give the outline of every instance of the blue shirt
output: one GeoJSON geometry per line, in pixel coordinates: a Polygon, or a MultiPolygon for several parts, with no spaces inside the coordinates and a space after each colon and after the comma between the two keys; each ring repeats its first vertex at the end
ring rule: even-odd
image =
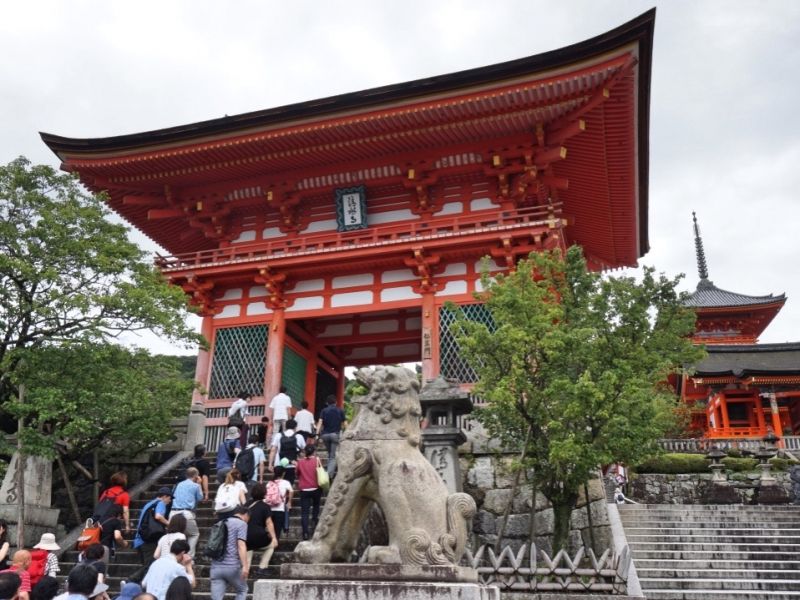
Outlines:
{"type": "Polygon", "coordinates": [[[185,567],[179,564],[173,554],[170,553],[154,561],[149,568],[141,584],[147,592],[153,594],[159,600],[164,600],[167,591],[173,580],[179,577],[185,577],[191,581],[185,567]]]}
{"type": "Polygon", "coordinates": [[[144,516],[151,507],[155,505],[155,509],[154,513],[164,516],[166,518],[168,511],[169,505],[165,503],[158,498],[155,498],[147,503],[142,509],[137,523],[136,534],[132,546],[134,548],[138,548],[145,544],[144,540],[141,537],[141,527],[144,516]]]}
{"type": "Polygon", "coordinates": [[[172,510],[195,510],[198,502],[202,500],[203,496],[201,486],[195,482],[189,479],[185,479],[176,486],[173,492],[174,495],[172,505],[172,510]]]}
{"type": "Polygon", "coordinates": [[[242,448],[238,439],[236,440],[227,440],[221,443],[217,452],[216,465],[217,470],[225,468],[231,468],[233,465],[233,459],[231,459],[228,453],[228,447],[237,448],[242,448]]]}

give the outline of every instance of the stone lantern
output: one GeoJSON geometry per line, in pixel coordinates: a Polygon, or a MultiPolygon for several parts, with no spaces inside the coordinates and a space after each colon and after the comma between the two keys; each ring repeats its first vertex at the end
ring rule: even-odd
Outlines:
{"type": "Polygon", "coordinates": [[[707,454],[704,456],[711,461],[709,468],[712,472],[712,482],[723,482],[727,480],[724,472],[725,466],[720,461],[728,455],[716,445],[713,445],[707,454]]]}
{"type": "Polygon", "coordinates": [[[771,471],[770,459],[777,455],[777,449],[775,443],[778,439],[770,428],[763,439],[764,442],[753,455],[759,460],[758,466],[761,471],[760,481],[762,485],[767,484],[771,484],[775,482],[775,478],[771,471]]]}
{"type": "Polygon", "coordinates": [[[443,479],[450,493],[462,492],[462,483],[457,448],[466,441],[466,436],[457,423],[457,418],[472,411],[473,405],[468,393],[462,390],[457,382],[440,376],[425,383],[419,395],[419,399],[425,423],[421,433],[424,453],[426,457],[443,479]]]}

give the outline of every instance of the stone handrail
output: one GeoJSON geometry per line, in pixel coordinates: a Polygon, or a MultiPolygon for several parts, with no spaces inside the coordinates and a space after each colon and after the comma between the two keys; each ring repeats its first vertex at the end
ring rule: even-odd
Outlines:
{"type": "MultiPolygon", "coordinates": [[[[670,452],[706,454],[714,445],[727,452],[732,449],[743,450],[751,452],[755,451],[765,443],[760,439],[730,438],[688,438],[686,439],[662,439],[658,441],[662,449],[670,452]]],[[[782,440],[784,449],[800,449],[800,436],[784,436],[782,440]]]]}
{"type": "Polygon", "coordinates": [[[537,550],[535,543],[522,545],[516,554],[507,546],[497,556],[490,545],[481,545],[473,555],[468,549],[462,563],[475,569],[481,583],[509,591],[566,592],[600,592],[619,595],[627,594],[628,573],[632,563],[630,551],[626,545],[619,553],[607,549],[598,559],[591,549],[580,548],[573,558],[562,549],[552,559],[543,550],[537,550]]]}
{"type": "MultiPolygon", "coordinates": [[[[190,452],[186,451],[178,452],[149,473],[140,481],[127,492],[131,499],[137,499],[154,484],[171,470],[179,465],[182,459],[189,456],[190,452]]],[[[64,553],[74,548],[84,528],[85,524],[80,524],[65,535],[58,543],[61,548],[56,554],[60,556],[64,553]]]]}

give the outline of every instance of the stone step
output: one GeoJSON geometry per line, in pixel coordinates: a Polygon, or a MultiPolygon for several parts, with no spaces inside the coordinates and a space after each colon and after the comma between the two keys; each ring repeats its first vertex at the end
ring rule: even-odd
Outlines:
{"type": "Polygon", "coordinates": [[[785,527],[795,527],[800,526],[800,516],[796,517],[788,515],[777,515],[771,518],[769,515],[753,516],[745,514],[734,516],[703,515],[695,514],[686,516],[672,515],[660,517],[652,515],[634,516],[625,515],[621,518],[622,524],[656,524],[665,523],[703,526],[705,524],[747,524],[768,526],[772,524],[780,524],[785,527]]]}
{"type": "Polygon", "coordinates": [[[731,535],[735,536],[760,534],[764,537],[769,537],[773,536],[783,539],[787,537],[793,537],[800,538],[800,528],[777,528],[771,529],[759,527],[733,527],[729,528],[721,527],[713,527],[701,528],[688,526],[682,527],[625,527],[626,536],[637,535],[703,535],[708,536],[731,535]]]}
{"type": "MultiPolygon", "coordinates": [[[[796,572],[800,569],[800,554],[796,560],[783,560],[761,559],[749,560],[745,559],[739,560],[719,560],[715,558],[703,559],[666,559],[660,556],[656,558],[637,558],[635,562],[637,571],[644,569],[688,569],[703,570],[707,569],[724,571],[729,570],[738,570],[745,571],[749,570],[772,569],[796,572]]],[[[771,552],[770,557],[775,556],[771,552]]]]}
{"type": "Polygon", "coordinates": [[[753,531],[762,531],[766,534],[773,535],[800,535],[800,525],[787,527],[774,523],[761,523],[752,526],[748,523],[739,522],[726,524],[717,522],[711,523],[680,523],[676,522],[662,523],[647,523],[638,521],[625,528],[625,532],[630,531],[634,533],[667,532],[683,533],[687,531],[700,532],[707,534],[718,532],[727,534],[739,531],[746,533],[753,531]]]}
{"type": "Polygon", "coordinates": [[[741,560],[745,561],[754,560],[800,561],[800,552],[765,551],[759,552],[750,551],[746,552],[724,551],[718,549],[706,550],[693,550],[681,549],[675,550],[653,549],[632,549],[635,565],[642,559],[663,560],[741,560]]]}
{"type": "Polygon", "coordinates": [[[800,549],[800,536],[754,535],[696,534],[685,533],[675,534],[629,534],[625,533],[629,544],[634,543],[715,543],[728,545],[733,544],[770,544],[784,546],[793,546],[800,549]]]}
{"type": "Polygon", "coordinates": [[[671,512],[688,513],[692,512],[715,513],[722,513],[736,511],[747,511],[755,513],[774,512],[781,512],[796,513],[800,512],[800,506],[788,505],[753,505],[739,504],[719,505],[697,504],[626,504],[618,506],[621,513],[631,513],[644,511],[655,512],[671,512]]]}
{"type": "Polygon", "coordinates": [[[645,591],[647,600],[799,600],[800,592],[782,591],[772,591],[762,590],[758,591],[744,590],[713,590],[707,589],[685,590],[661,589],[649,589],[645,591]]]}
{"type": "Polygon", "coordinates": [[[792,579],[778,579],[770,580],[748,579],[694,579],[684,578],[680,579],[672,578],[646,578],[640,577],[640,584],[645,592],[645,596],[649,598],[649,590],[653,589],[664,590],[670,589],[683,591],[690,590],[709,590],[742,591],[746,590],[757,591],[778,591],[782,592],[791,591],[800,593],[800,580],[792,579]]]}
{"type": "Polygon", "coordinates": [[[717,568],[701,569],[667,567],[663,568],[644,568],[637,562],[637,574],[639,578],[654,579],[668,579],[672,578],[680,580],[685,579],[754,579],[762,580],[769,579],[792,580],[798,575],[797,569],[755,569],[751,568],[731,569],[721,569],[717,568]]]}
{"type": "Polygon", "coordinates": [[[644,550],[683,551],[741,552],[800,552],[800,545],[794,544],[766,543],[717,543],[695,542],[633,542],[628,540],[631,551],[644,550]]]}

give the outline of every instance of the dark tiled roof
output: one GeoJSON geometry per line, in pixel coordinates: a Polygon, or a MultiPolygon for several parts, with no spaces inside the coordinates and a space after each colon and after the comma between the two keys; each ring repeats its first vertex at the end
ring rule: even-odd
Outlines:
{"type": "Polygon", "coordinates": [[[691,294],[686,303],[687,306],[699,308],[726,307],[758,305],[785,301],[785,294],[775,296],[771,294],[763,296],[751,296],[727,291],[716,287],[712,282],[707,279],[701,279],[695,291],[691,294]]]}
{"type": "Polygon", "coordinates": [[[710,345],[706,347],[708,356],[695,367],[695,376],[718,376],[733,375],[738,377],[761,374],[789,374],[796,375],[800,374],[800,342],[778,344],[728,345],[710,345]]]}

